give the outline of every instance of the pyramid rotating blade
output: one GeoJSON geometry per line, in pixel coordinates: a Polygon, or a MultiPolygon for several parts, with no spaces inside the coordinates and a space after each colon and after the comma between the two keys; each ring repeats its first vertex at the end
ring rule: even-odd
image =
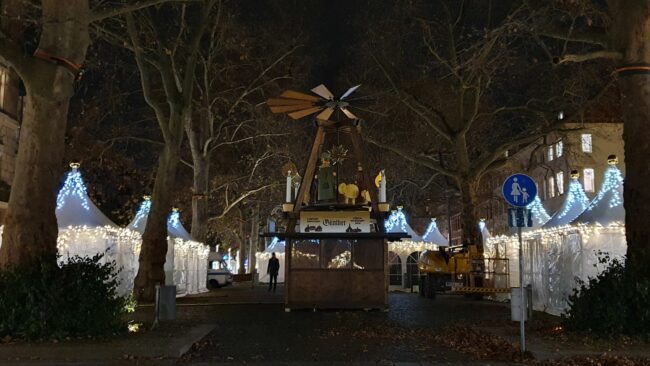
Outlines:
{"type": "Polygon", "coordinates": [[[269,107],[272,113],[282,113],[300,111],[309,109],[313,107],[313,105],[289,105],[287,106],[271,106],[269,107]]]}
{"type": "Polygon", "coordinates": [[[310,101],[297,99],[274,98],[269,98],[265,103],[269,106],[281,106],[296,105],[300,105],[313,106],[314,104],[315,103],[310,101]]]}
{"type": "Polygon", "coordinates": [[[326,99],[327,100],[332,100],[334,99],[334,95],[322,84],[321,84],[316,87],[310,90],[314,93],[326,99]]]}
{"type": "Polygon", "coordinates": [[[350,96],[353,92],[357,90],[361,85],[357,85],[348,89],[341,97],[340,100],[343,100],[350,96]]]}
{"type": "Polygon", "coordinates": [[[310,95],[290,90],[285,90],[281,95],[281,97],[293,99],[305,100],[307,101],[318,102],[320,99],[317,97],[310,95]]]}
{"type": "Polygon", "coordinates": [[[334,111],[334,108],[329,107],[325,109],[320,113],[315,117],[320,120],[327,121],[334,111]]]}
{"type": "Polygon", "coordinates": [[[339,109],[350,119],[358,119],[350,110],[344,107],[343,107],[339,109]]]}
{"type": "Polygon", "coordinates": [[[317,112],[321,110],[323,108],[321,107],[313,107],[311,108],[291,113],[287,115],[293,119],[299,119],[306,116],[317,112]]]}

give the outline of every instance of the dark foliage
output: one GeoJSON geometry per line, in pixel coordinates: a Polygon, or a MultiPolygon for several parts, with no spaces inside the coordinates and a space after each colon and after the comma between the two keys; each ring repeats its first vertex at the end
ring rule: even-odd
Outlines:
{"type": "Polygon", "coordinates": [[[650,280],[643,276],[637,276],[626,268],[623,262],[616,259],[611,259],[607,256],[600,256],[600,264],[608,264],[607,268],[594,278],[590,278],[588,282],[581,282],[569,298],[570,308],[568,315],[564,320],[567,330],[591,331],[600,335],[631,334],[650,334],[650,280]]]}
{"type": "Polygon", "coordinates": [[[128,299],[118,296],[116,292],[118,284],[114,263],[101,264],[102,255],[97,255],[91,258],[75,256],[59,266],[52,261],[42,260],[40,265],[12,269],[0,272],[0,337],[9,336],[13,338],[34,339],[105,335],[120,331],[126,328],[122,321],[128,299]]]}

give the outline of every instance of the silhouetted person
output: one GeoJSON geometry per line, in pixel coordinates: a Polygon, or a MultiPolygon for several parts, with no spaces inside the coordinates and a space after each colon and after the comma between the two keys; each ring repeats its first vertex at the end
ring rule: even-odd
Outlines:
{"type": "Polygon", "coordinates": [[[273,252],[268,264],[267,273],[270,276],[269,285],[268,291],[271,291],[271,289],[275,292],[277,285],[277,279],[280,267],[280,265],[279,261],[276,257],[275,253],[273,252]]]}

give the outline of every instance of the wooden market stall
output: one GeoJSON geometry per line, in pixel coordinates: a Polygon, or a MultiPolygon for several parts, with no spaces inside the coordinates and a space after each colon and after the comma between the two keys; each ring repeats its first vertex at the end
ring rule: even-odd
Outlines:
{"type": "Polygon", "coordinates": [[[386,179],[382,170],[373,182],[370,178],[362,147],[361,122],[349,110],[350,105],[343,100],[357,88],[352,88],[339,99],[335,99],[323,85],[311,90],[322,98],[287,90],[277,99],[270,99],[267,103],[275,113],[288,113],[294,120],[319,112],[315,121],[317,128],[313,144],[302,177],[295,172],[287,171],[287,188],[283,211],[288,222],[286,232],[264,234],[285,240],[285,306],[287,310],[303,308],[368,308],[383,309],[388,307],[388,287],[387,242],[409,236],[404,233],[386,233],[383,224],[390,206],[386,202],[386,179]],[[336,121],[329,120],[333,113],[341,110],[347,119],[336,121]]]}

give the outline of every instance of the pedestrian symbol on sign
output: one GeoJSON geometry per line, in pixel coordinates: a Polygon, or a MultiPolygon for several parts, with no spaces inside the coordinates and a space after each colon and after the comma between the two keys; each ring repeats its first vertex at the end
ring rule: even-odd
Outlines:
{"type": "Polygon", "coordinates": [[[516,207],[524,207],[534,200],[537,194],[537,190],[535,182],[528,176],[523,174],[516,174],[507,178],[504,183],[502,191],[504,197],[509,204],[516,207]]]}

